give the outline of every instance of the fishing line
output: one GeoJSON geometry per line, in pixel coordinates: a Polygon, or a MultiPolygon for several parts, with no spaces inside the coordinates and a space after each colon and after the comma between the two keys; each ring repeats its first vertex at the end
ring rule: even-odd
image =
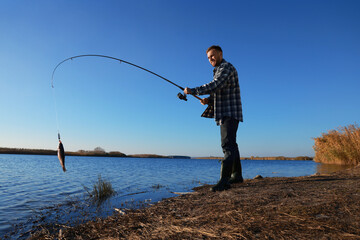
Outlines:
{"type": "Polygon", "coordinates": [[[59,128],[60,130],[59,126],[58,113],[57,107],[56,96],[55,89],[56,88],[52,87],[52,90],[54,102],[56,116],[56,120],[58,135],[58,140],[60,140],[60,133],[59,128]]]}

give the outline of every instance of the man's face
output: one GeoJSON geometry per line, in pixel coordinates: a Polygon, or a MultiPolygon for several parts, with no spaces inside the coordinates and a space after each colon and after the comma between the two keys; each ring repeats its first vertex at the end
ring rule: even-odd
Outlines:
{"type": "Polygon", "coordinates": [[[218,51],[214,49],[210,49],[212,50],[208,51],[207,56],[210,63],[213,67],[217,66],[221,63],[222,59],[222,52],[218,51]]]}

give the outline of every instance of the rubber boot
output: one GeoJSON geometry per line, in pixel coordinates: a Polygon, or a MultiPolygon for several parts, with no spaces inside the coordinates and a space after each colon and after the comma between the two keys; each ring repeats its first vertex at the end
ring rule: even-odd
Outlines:
{"type": "Polygon", "coordinates": [[[221,168],[220,179],[217,184],[210,188],[210,190],[214,192],[217,191],[221,191],[226,190],[230,188],[229,180],[231,175],[232,166],[232,162],[224,161],[222,161],[221,168]]]}
{"type": "Polygon", "coordinates": [[[229,182],[230,184],[237,183],[242,183],[243,181],[242,173],[242,169],[240,159],[240,157],[233,161],[232,170],[231,179],[230,177],[229,182]]]}

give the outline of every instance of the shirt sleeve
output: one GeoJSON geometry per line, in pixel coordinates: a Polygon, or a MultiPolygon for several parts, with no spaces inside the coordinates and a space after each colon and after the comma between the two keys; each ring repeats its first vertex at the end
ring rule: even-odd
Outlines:
{"type": "Polygon", "coordinates": [[[214,76],[213,80],[209,83],[202,85],[202,86],[191,89],[191,92],[195,93],[196,95],[200,95],[209,94],[217,90],[217,89],[221,89],[223,87],[228,79],[228,76],[232,73],[228,64],[222,64],[224,65],[220,65],[214,75],[214,76]]]}

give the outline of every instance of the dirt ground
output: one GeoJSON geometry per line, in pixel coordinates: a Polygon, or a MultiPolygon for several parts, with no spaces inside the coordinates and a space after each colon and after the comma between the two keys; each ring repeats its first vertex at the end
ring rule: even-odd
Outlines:
{"type": "Polygon", "coordinates": [[[108,240],[117,239],[360,239],[360,165],[355,168],[327,175],[318,175],[306,177],[286,178],[266,178],[255,180],[247,180],[243,183],[235,184],[227,191],[213,193],[209,191],[209,186],[196,187],[195,192],[164,200],[145,209],[133,210],[124,210],[125,213],[119,213],[105,219],[101,219],[74,227],[62,226],[61,230],[52,233],[46,228],[34,234],[31,239],[104,239],[108,240]]]}

